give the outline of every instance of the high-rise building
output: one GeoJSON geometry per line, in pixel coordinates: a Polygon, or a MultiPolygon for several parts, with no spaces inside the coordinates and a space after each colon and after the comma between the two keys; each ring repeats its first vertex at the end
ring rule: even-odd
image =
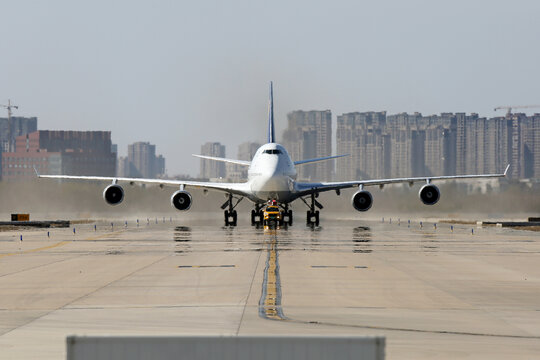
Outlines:
{"type": "Polygon", "coordinates": [[[127,159],[128,163],[123,165],[126,176],[131,177],[156,178],[165,174],[165,160],[162,155],[156,156],[156,146],[147,142],[135,142],[135,143],[128,145],[128,154],[127,159]]]}
{"type": "Polygon", "coordinates": [[[166,166],[165,159],[161,154],[157,156],[156,156],[155,160],[154,169],[157,177],[158,176],[162,176],[166,174],[166,166]]]}
{"type": "MultiPolygon", "coordinates": [[[[226,168],[227,179],[228,179],[234,182],[238,182],[245,181],[248,176],[248,166],[241,165],[237,164],[227,163],[226,168]]],[[[251,161],[253,158],[256,152],[261,145],[255,142],[244,142],[239,145],[237,159],[251,161]]]]}
{"type": "MultiPolygon", "coordinates": [[[[210,160],[204,159],[200,159],[200,177],[205,179],[226,178],[226,168],[225,163],[217,161],[210,160]]],[[[226,150],[225,146],[218,142],[208,142],[201,146],[201,155],[211,156],[216,157],[225,157],[226,150]]]]}
{"type": "Polygon", "coordinates": [[[117,164],[117,174],[115,174],[119,177],[130,177],[129,166],[129,161],[127,156],[125,157],[118,157],[117,164]]]}
{"type": "Polygon", "coordinates": [[[408,114],[404,113],[387,116],[387,123],[391,139],[390,177],[422,176],[425,172],[425,124],[429,124],[431,120],[428,116],[425,120],[420,113],[408,114]]]}
{"type": "MultiPolygon", "coordinates": [[[[292,112],[287,115],[288,121],[288,126],[283,135],[283,144],[287,149],[293,161],[311,158],[330,156],[332,153],[332,116],[330,110],[318,111],[304,111],[298,110],[292,112]]],[[[330,160],[311,164],[302,165],[297,168],[299,179],[308,180],[331,180],[334,168],[334,161],[330,160]]]]}
{"type": "Polygon", "coordinates": [[[238,150],[238,159],[240,160],[244,160],[251,161],[253,158],[256,152],[259,148],[262,145],[256,142],[244,142],[239,145],[238,150]]]}
{"type": "Polygon", "coordinates": [[[516,113],[511,115],[512,126],[511,131],[511,150],[510,165],[511,163],[510,173],[512,178],[523,178],[526,172],[525,168],[523,135],[527,130],[526,122],[527,118],[525,114],[521,113],[516,113]]]}
{"type": "Polygon", "coordinates": [[[503,166],[509,163],[509,139],[509,134],[511,134],[511,122],[503,117],[490,118],[485,122],[484,149],[484,171],[487,173],[493,173],[500,172],[503,166]]]}
{"type": "Polygon", "coordinates": [[[446,146],[446,141],[448,141],[447,133],[442,126],[430,125],[425,131],[425,147],[424,151],[425,157],[425,163],[426,175],[436,176],[444,174],[447,160],[445,154],[446,146]]]}
{"type": "Polygon", "coordinates": [[[10,152],[14,151],[15,139],[19,136],[28,134],[37,131],[37,117],[11,117],[11,124],[8,120],[8,118],[0,118],[0,178],[2,178],[2,166],[1,162],[2,156],[1,157],[2,152],[10,152]],[[11,137],[11,143],[12,149],[9,149],[9,143],[10,145],[9,137],[11,137]]]}
{"type": "Polygon", "coordinates": [[[37,131],[37,117],[15,117],[11,116],[11,127],[8,123],[8,118],[0,118],[0,145],[1,143],[0,151],[10,152],[15,149],[8,149],[9,135],[11,133],[11,141],[14,146],[15,142],[15,138],[19,136],[28,134],[37,131]]]}
{"type": "Polygon", "coordinates": [[[347,156],[336,160],[336,175],[342,180],[378,178],[387,177],[389,173],[390,157],[389,135],[385,132],[386,120],[386,112],[368,112],[362,113],[356,112],[341,115],[337,117],[337,129],[336,134],[337,154],[349,154],[347,156]]]}
{"type": "Polygon", "coordinates": [[[533,147],[532,145],[533,151],[533,177],[539,179],[540,179],[540,113],[536,113],[532,118],[531,130],[533,134],[533,147]]]}
{"type": "Polygon", "coordinates": [[[466,113],[455,113],[456,119],[456,172],[458,175],[462,175],[466,173],[466,169],[465,165],[466,163],[465,159],[466,149],[466,132],[465,128],[466,120],[466,113]]]}

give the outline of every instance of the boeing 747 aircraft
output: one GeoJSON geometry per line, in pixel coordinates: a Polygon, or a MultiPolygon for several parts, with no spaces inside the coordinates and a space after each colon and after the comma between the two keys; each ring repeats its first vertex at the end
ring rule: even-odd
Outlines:
{"type": "Polygon", "coordinates": [[[357,187],[358,191],[352,197],[352,206],[358,211],[366,211],[371,208],[373,201],[372,195],[363,188],[370,186],[383,186],[387,184],[425,182],[418,192],[422,202],[427,205],[434,205],[440,199],[440,190],[431,182],[440,180],[505,177],[507,173],[509,165],[502,174],[439,176],[347,181],[343,182],[313,182],[309,183],[296,181],[297,173],[294,166],[342,157],[347,155],[332,156],[296,161],[292,161],[286,149],[276,142],[274,122],[273,99],[273,88],[270,82],[269,118],[268,123],[268,142],[259,148],[251,161],[246,161],[199,155],[193,155],[201,158],[237,164],[248,167],[248,181],[243,183],[200,182],[192,181],[136,178],[90,176],[50,175],[37,174],[39,178],[86,180],[94,181],[99,180],[112,182],[103,190],[103,198],[110,205],[119,205],[124,200],[124,191],[120,183],[124,182],[132,184],[136,183],[157,184],[161,186],[175,186],[180,188],[170,196],[172,206],[181,211],[188,211],[193,203],[192,195],[185,189],[192,188],[221,191],[227,195],[227,201],[220,207],[224,210],[225,226],[236,226],[238,217],[235,209],[239,202],[246,198],[252,202],[251,220],[252,226],[263,222],[262,210],[269,200],[282,210],[282,221],[292,226],[293,214],[288,205],[300,198],[308,207],[306,219],[307,225],[319,225],[319,210],[324,207],[316,200],[320,192],[334,191],[339,195],[341,189],[357,187]]]}

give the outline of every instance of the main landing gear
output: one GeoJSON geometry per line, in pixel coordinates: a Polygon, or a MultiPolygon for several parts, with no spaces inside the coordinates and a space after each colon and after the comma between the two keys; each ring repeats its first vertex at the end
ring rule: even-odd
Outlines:
{"type": "Polygon", "coordinates": [[[232,193],[231,195],[229,192],[227,201],[221,206],[221,209],[225,209],[228,208],[228,209],[224,211],[225,225],[226,226],[237,226],[237,211],[233,209],[243,200],[243,196],[242,198],[237,198],[236,204],[235,202],[234,204],[234,199],[232,193]]]}
{"type": "Polygon", "coordinates": [[[288,204],[286,204],[283,206],[282,217],[282,223],[284,223],[288,225],[288,226],[292,226],[293,224],[293,211],[288,208],[288,204]]]}
{"type": "Polygon", "coordinates": [[[263,212],[261,209],[261,205],[257,203],[255,206],[255,210],[254,208],[251,212],[251,225],[254,226],[260,226],[263,222],[263,212]]]}
{"type": "Polygon", "coordinates": [[[323,205],[318,202],[315,198],[318,197],[318,194],[312,193],[310,197],[311,203],[312,204],[308,204],[308,202],[303,198],[301,198],[304,203],[310,208],[307,212],[306,221],[306,225],[309,226],[319,226],[319,211],[315,209],[316,207],[319,209],[323,209],[323,205]]]}

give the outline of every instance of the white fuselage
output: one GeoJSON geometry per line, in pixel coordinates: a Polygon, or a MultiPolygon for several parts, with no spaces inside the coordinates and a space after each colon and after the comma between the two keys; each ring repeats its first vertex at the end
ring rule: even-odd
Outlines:
{"type": "Polygon", "coordinates": [[[252,194],[256,199],[264,202],[268,200],[274,199],[282,203],[286,203],[295,199],[294,192],[294,182],[297,175],[295,166],[288,153],[282,145],[275,143],[267,143],[258,149],[253,158],[248,171],[248,182],[250,185],[252,194]]]}

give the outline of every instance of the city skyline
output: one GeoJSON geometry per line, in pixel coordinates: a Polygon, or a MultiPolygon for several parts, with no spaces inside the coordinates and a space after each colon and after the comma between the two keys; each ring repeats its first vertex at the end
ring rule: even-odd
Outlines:
{"type": "MultiPolygon", "coordinates": [[[[539,113],[531,116],[518,112],[492,118],[481,117],[476,113],[442,113],[438,115],[423,115],[417,112],[412,114],[405,113],[389,114],[385,111],[379,112],[355,112],[336,115],[338,126],[326,128],[331,118],[331,110],[317,111],[294,110],[288,114],[289,126],[277,140],[285,145],[294,160],[347,153],[352,155],[339,160],[335,177],[332,172],[334,166],[328,162],[327,168],[316,170],[316,166],[305,165],[298,168],[299,179],[321,180],[393,177],[484,173],[500,171],[501,163],[512,163],[510,177],[515,178],[538,178],[540,173],[540,146],[539,113]],[[357,117],[369,119],[370,127],[360,134],[354,127],[344,126],[345,121],[351,122],[357,117]],[[397,127],[410,123],[417,129],[411,132],[403,128],[403,143],[398,142],[397,127]],[[294,133],[301,129],[304,138],[311,133],[311,141],[300,140],[294,137],[285,139],[294,127],[294,133]],[[319,121],[324,118],[324,127],[313,127],[305,122],[319,121]],[[414,148],[407,149],[408,136],[419,136],[418,140],[411,143],[414,148]],[[408,160],[414,152],[415,163],[408,160]],[[312,145],[309,151],[305,153],[308,142],[312,145]],[[298,150],[297,146],[304,146],[303,152],[298,150]],[[486,143],[479,149],[477,143],[486,143]],[[316,129],[325,134],[322,138],[316,129]],[[355,173],[355,169],[359,169],[363,173],[355,173]],[[470,135],[465,138],[464,130],[470,135]],[[395,125],[386,127],[387,123],[395,125]],[[334,148],[329,152],[333,142],[334,148]]],[[[200,164],[207,163],[213,170],[205,176],[202,168],[194,175],[203,178],[227,177],[236,181],[245,180],[247,173],[245,169],[200,159],[200,164]]],[[[143,170],[133,174],[124,170],[127,157],[118,156],[117,176],[146,177],[164,176],[164,156],[155,156],[155,145],[151,145],[155,159],[163,169],[156,172],[143,170]]],[[[13,117],[14,129],[13,134],[29,129],[37,128],[37,118],[13,117]]],[[[254,153],[260,142],[248,141],[239,145],[237,158],[245,160],[254,153]]],[[[216,152],[201,148],[201,154],[224,157],[226,146],[215,141],[221,150],[216,152]]],[[[0,117],[0,130],[7,124],[7,119],[0,117]]],[[[149,142],[134,142],[128,148],[140,143],[150,146],[149,142]]],[[[5,131],[0,131],[0,136],[5,144],[5,131]]],[[[192,175],[167,173],[166,176],[192,175]]]]}

